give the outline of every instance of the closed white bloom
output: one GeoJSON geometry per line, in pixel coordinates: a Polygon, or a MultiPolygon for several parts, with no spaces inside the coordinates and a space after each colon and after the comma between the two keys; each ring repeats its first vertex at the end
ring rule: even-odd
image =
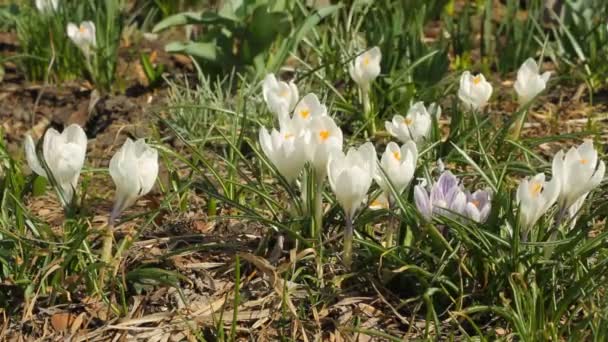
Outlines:
{"type": "Polygon", "coordinates": [[[311,162],[320,181],[325,177],[327,170],[327,163],[330,155],[336,151],[342,151],[343,143],[343,133],[332,118],[328,116],[313,117],[307,127],[304,141],[307,160],[311,162]]]}
{"type": "Polygon", "coordinates": [[[116,193],[115,202],[111,217],[111,221],[117,217],[122,211],[133,204],[139,198],[147,194],[151,190],[155,183],[159,171],[157,150],[145,143],[144,139],[140,139],[134,142],[128,138],[123,145],[114,155],[110,161],[109,170],[111,176],[116,186],[116,193]]]}
{"type": "Polygon", "coordinates": [[[550,72],[546,72],[541,75],[539,72],[539,67],[533,58],[528,58],[522,65],[518,71],[517,75],[517,79],[514,85],[514,88],[518,96],[518,100],[521,105],[525,105],[546,88],[546,86],[551,74],[550,72]]]}
{"type": "MultiPolygon", "coordinates": [[[[52,128],[46,131],[43,139],[42,154],[45,161],[53,177],[62,191],[66,204],[71,202],[85,158],[86,153],[87,139],[85,132],[79,125],[71,124],[61,133],[52,128]]],[[[27,161],[32,171],[39,175],[48,179],[49,178],[36,153],[33,139],[28,134],[25,141],[25,151],[27,161]]]]}
{"type": "Polygon", "coordinates": [[[573,147],[566,153],[559,151],[554,157],[552,167],[553,177],[558,179],[560,183],[560,189],[558,201],[561,209],[567,209],[574,205],[576,201],[585,196],[600,184],[605,174],[605,163],[600,160],[591,140],[587,140],[577,148],[573,147]]]}
{"type": "Polygon", "coordinates": [[[313,93],[309,93],[302,98],[298,103],[294,110],[293,116],[293,120],[297,121],[301,125],[307,125],[314,117],[323,116],[327,115],[327,109],[325,105],[321,104],[317,96],[313,93]]]}
{"type": "Polygon", "coordinates": [[[356,57],[352,64],[349,67],[349,72],[352,78],[364,91],[368,90],[371,83],[373,81],[377,78],[381,70],[380,65],[382,56],[379,47],[373,47],[356,57]]]}
{"type": "MultiPolygon", "coordinates": [[[[411,106],[405,118],[400,115],[395,115],[391,121],[385,121],[385,127],[387,132],[402,142],[407,142],[411,140],[415,142],[419,142],[427,138],[430,134],[432,123],[432,119],[431,115],[425,106],[423,102],[417,102],[411,106]]],[[[435,115],[440,115],[441,111],[440,105],[432,104],[429,107],[435,115]]]]}
{"type": "Polygon", "coordinates": [[[438,120],[439,120],[441,116],[442,112],[442,109],[440,105],[436,103],[432,102],[428,107],[428,113],[433,116],[434,115],[437,121],[438,120]]]}
{"type": "Polygon", "coordinates": [[[35,0],[35,5],[39,12],[44,13],[45,13],[58,10],[59,0],[35,0]]]}
{"type": "Polygon", "coordinates": [[[298,88],[291,80],[289,83],[277,80],[274,74],[268,74],[263,81],[263,97],[270,112],[276,115],[279,120],[285,119],[294,108],[299,98],[298,88]]]}
{"type": "Polygon", "coordinates": [[[519,207],[519,220],[522,230],[526,231],[532,228],[541,216],[545,214],[550,207],[556,202],[560,189],[560,181],[554,176],[550,182],[546,182],[544,173],[540,173],[530,179],[523,179],[520,183],[516,195],[516,202],[519,207]]]}
{"type": "Polygon", "coordinates": [[[374,146],[368,141],[357,149],[350,148],[345,156],[341,151],[334,152],[331,156],[327,166],[329,182],[338,202],[344,210],[346,215],[351,219],[354,217],[356,211],[366,199],[368,191],[372,182],[375,170],[376,158],[376,154],[374,146]]]}
{"type": "Polygon", "coordinates": [[[467,110],[479,110],[485,107],[492,94],[493,89],[491,84],[487,82],[483,74],[478,74],[474,76],[468,71],[465,71],[460,78],[460,87],[458,92],[458,96],[467,110]]]}
{"type": "Polygon", "coordinates": [[[408,186],[413,178],[416,167],[418,153],[416,145],[412,140],[399,147],[396,143],[391,142],[387,145],[386,149],[381,158],[380,165],[380,170],[376,171],[375,179],[378,184],[385,194],[391,193],[387,179],[388,178],[398,194],[402,193],[404,189],[408,186]]]}
{"type": "Polygon", "coordinates": [[[84,21],[78,26],[72,22],[67,25],[67,35],[74,43],[77,46],[81,49],[87,58],[90,56],[92,49],[96,48],[96,31],[95,24],[91,21],[84,21]]]}
{"type": "Polygon", "coordinates": [[[267,157],[275,166],[279,172],[288,182],[292,183],[299,175],[306,162],[306,154],[304,148],[304,133],[297,124],[290,120],[283,120],[279,132],[274,128],[270,134],[266,128],[262,128],[259,133],[259,139],[261,147],[267,157]]]}

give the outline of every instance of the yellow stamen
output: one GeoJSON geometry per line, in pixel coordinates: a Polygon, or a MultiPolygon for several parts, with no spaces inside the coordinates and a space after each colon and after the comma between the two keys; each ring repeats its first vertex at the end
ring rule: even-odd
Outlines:
{"type": "Polygon", "coordinates": [[[531,191],[533,197],[537,197],[540,193],[542,189],[543,185],[541,183],[537,182],[533,182],[530,186],[531,187],[530,191],[531,191]]]}
{"type": "Polygon", "coordinates": [[[291,133],[287,133],[284,135],[285,139],[287,139],[294,138],[295,136],[295,135],[291,133]]]}
{"type": "Polygon", "coordinates": [[[86,32],[86,28],[82,25],[80,25],[79,28],[80,33],[84,33],[86,32]]]}
{"type": "Polygon", "coordinates": [[[480,202],[479,200],[474,200],[470,202],[476,207],[479,208],[481,203],[480,202]]]}
{"type": "Polygon", "coordinates": [[[586,159],[584,158],[580,160],[580,163],[584,165],[588,163],[589,161],[586,159]]]}
{"type": "Polygon", "coordinates": [[[414,121],[410,118],[406,118],[405,117],[404,122],[406,125],[411,125],[413,122],[414,121]]]}
{"type": "Polygon", "coordinates": [[[476,85],[480,83],[481,81],[482,80],[480,75],[478,75],[473,78],[473,83],[476,85]]]}
{"type": "Polygon", "coordinates": [[[387,207],[386,203],[380,201],[380,200],[377,199],[373,201],[372,202],[370,206],[370,207],[374,207],[387,208],[387,207]]]}
{"type": "Polygon", "coordinates": [[[282,90],[279,94],[280,97],[287,97],[289,95],[289,91],[285,89],[286,90],[282,90]]]}
{"type": "Polygon", "coordinates": [[[304,109],[299,112],[299,113],[302,118],[305,119],[310,115],[310,110],[306,109],[304,109]]]}
{"type": "Polygon", "coordinates": [[[363,65],[366,66],[371,62],[371,60],[369,56],[365,55],[363,58],[363,65]]]}
{"type": "Polygon", "coordinates": [[[394,152],[393,151],[393,155],[396,160],[401,160],[400,152],[398,151],[394,152]]]}
{"type": "Polygon", "coordinates": [[[328,139],[330,135],[330,132],[326,130],[322,130],[324,131],[319,132],[319,136],[322,141],[324,141],[328,139]]]}

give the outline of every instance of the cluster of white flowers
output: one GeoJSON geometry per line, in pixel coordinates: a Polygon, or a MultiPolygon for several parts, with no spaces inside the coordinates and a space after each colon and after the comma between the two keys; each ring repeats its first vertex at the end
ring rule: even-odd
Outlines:
{"type": "MultiPolygon", "coordinates": [[[[538,65],[532,58],[528,58],[522,65],[518,71],[516,81],[514,84],[514,88],[517,94],[519,103],[523,106],[527,104],[546,88],[547,83],[550,77],[550,71],[540,74],[538,65]]],[[[465,71],[460,78],[460,86],[458,92],[458,96],[466,110],[481,111],[487,104],[492,94],[493,90],[492,86],[481,73],[474,76],[468,71],[465,71]]]]}
{"type": "Polygon", "coordinates": [[[600,160],[591,140],[586,140],[583,144],[569,149],[567,153],[560,151],[554,156],[552,167],[553,178],[549,181],[545,181],[545,174],[541,173],[536,175],[530,179],[525,179],[521,181],[517,190],[516,199],[519,206],[519,223],[524,231],[530,230],[543,215],[557,202],[560,216],[568,213],[570,218],[574,219],[590,191],[597,187],[601,182],[605,174],[605,163],[600,160]]]}
{"type": "MultiPolygon", "coordinates": [[[[279,82],[274,75],[267,75],[263,85],[263,96],[269,110],[277,116],[280,128],[269,133],[264,127],[260,132],[260,143],[265,154],[283,176],[291,183],[295,183],[307,162],[313,165],[318,181],[323,181],[329,175],[329,183],[348,221],[353,219],[357,211],[366,200],[369,189],[374,179],[383,192],[369,207],[373,209],[390,208],[392,191],[401,194],[410,184],[414,177],[418,156],[417,145],[429,139],[433,121],[441,116],[441,107],[434,103],[427,108],[423,102],[414,103],[405,116],[395,115],[392,120],[385,123],[386,131],[405,145],[400,146],[394,142],[388,143],[379,163],[374,146],[369,142],[343,153],[343,135],[341,130],[327,113],[327,109],[313,93],[299,100],[297,86],[292,82],[279,82]]],[[[522,180],[516,193],[516,201],[519,205],[519,216],[522,229],[530,229],[554,203],[558,202],[560,210],[575,215],[589,192],[600,184],[605,172],[604,162],[600,161],[590,140],[578,147],[570,149],[566,154],[559,152],[553,161],[553,181],[545,182],[545,174],[522,180]]],[[[486,222],[491,210],[492,194],[487,190],[478,190],[472,194],[464,189],[456,177],[446,170],[432,186],[418,185],[415,190],[416,205],[423,217],[429,220],[435,215],[463,217],[481,223],[486,222]]],[[[466,110],[480,112],[487,104],[492,94],[492,86],[482,74],[473,75],[467,71],[462,74],[458,96],[466,110]]],[[[545,89],[550,73],[540,74],[536,62],[529,58],[520,68],[514,86],[520,105],[526,105],[545,89]]],[[[349,68],[350,75],[363,91],[369,91],[371,82],[380,74],[381,51],[376,47],[357,56],[349,68]]]]}
{"type": "Polygon", "coordinates": [[[270,133],[265,127],[259,131],[259,139],[262,150],[279,172],[288,182],[293,183],[298,178],[307,162],[313,167],[317,181],[322,182],[328,176],[331,187],[349,219],[353,218],[356,212],[366,200],[368,191],[375,179],[388,199],[390,191],[389,182],[401,193],[409,184],[413,177],[418,155],[416,144],[410,139],[404,139],[407,143],[401,147],[393,142],[388,144],[381,160],[379,168],[375,147],[370,143],[366,143],[357,148],[351,148],[344,154],[343,149],[343,133],[332,117],[328,116],[326,106],[321,104],[317,96],[311,93],[298,100],[298,87],[292,82],[279,82],[273,74],[266,76],[263,85],[263,96],[269,110],[278,117],[279,129],[273,129],[270,133]]]}
{"type": "MultiPolygon", "coordinates": [[[[67,206],[72,202],[81,170],[84,164],[87,146],[87,138],[83,129],[78,125],[72,124],[60,133],[52,128],[47,130],[43,139],[41,156],[44,162],[39,159],[33,139],[28,134],[25,141],[25,152],[27,161],[33,172],[48,179],[52,177],[60,189],[61,198],[64,205],[67,206]]],[[[118,150],[112,158],[109,165],[109,172],[117,187],[115,203],[110,219],[110,224],[125,209],[151,190],[156,180],[158,173],[158,157],[155,149],[147,145],[142,138],[134,142],[128,138],[123,146],[118,150]]]]}

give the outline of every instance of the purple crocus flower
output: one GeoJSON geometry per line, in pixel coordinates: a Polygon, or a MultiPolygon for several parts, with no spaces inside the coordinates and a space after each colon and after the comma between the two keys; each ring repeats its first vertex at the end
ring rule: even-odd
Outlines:
{"type": "Polygon", "coordinates": [[[431,186],[429,191],[424,183],[415,186],[414,193],[415,202],[418,209],[425,219],[431,220],[433,216],[444,216],[451,217],[464,216],[474,221],[481,223],[486,221],[491,208],[491,195],[489,191],[485,190],[478,190],[473,193],[463,191],[462,187],[457,177],[453,175],[450,171],[444,171],[436,182],[431,186]]]}
{"type": "Polygon", "coordinates": [[[424,184],[415,185],[414,194],[415,202],[418,209],[425,218],[429,221],[434,215],[451,216],[455,214],[463,215],[467,204],[467,197],[460,187],[458,178],[453,175],[450,171],[444,171],[441,175],[436,183],[431,186],[430,192],[425,189],[424,184]]]}
{"type": "Polygon", "coordinates": [[[467,199],[467,203],[465,209],[465,216],[474,221],[480,223],[486,222],[491,209],[491,193],[487,190],[478,190],[471,194],[468,191],[466,195],[467,199]]]}

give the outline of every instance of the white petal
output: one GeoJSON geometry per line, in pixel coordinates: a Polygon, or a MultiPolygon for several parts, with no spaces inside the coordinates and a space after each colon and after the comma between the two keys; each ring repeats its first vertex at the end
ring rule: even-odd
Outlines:
{"type": "MultiPolygon", "coordinates": [[[[76,42],[76,38],[79,30],[77,25],[73,23],[68,23],[67,28],[67,34],[69,38],[76,42]]],[[[77,45],[79,44],[78,42],[77,45]]]]}
{"type": "Polygon", "coordinates": [[[25,143],[25,149],[26,159],[31,170],[40,176],[47,177],[46,173],[44,169],[41,165],[35,150],[35,145],[31,136],[26,134],[25,143]]]}

